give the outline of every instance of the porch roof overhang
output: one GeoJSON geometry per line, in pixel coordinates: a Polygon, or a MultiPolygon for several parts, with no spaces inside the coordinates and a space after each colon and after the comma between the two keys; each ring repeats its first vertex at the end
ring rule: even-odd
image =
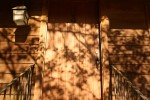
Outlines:
{"type": "MultiPolygon", "coordinates": [[[[91,22],[98,22],[97,18],[100,13],[101,16],[106,15],[110,20],[111,29],[112,28],[147,28],[146,18],[146,11],[145,7],[149,5],[150,5],[150,0],[120,0],[122,1],[118,0],[47,0],[48,2],[48,14],[49,22],[86,22],[84,21],[91,22]]],[[[22,3],[24,1],[31,1],[29,2],[28,3],[29,9],[28,9],[30,16],[37,15],[41,15],[42,4],[42,0],[4,0],[0,1],[0,27],[5,27],[14,26],[14,22],[12,20],[12,13],[11,9],[17,5],[22,3]]]]}
{"type": "Polygon", "coordinates": [[[147,6],[150,6],[150,0],[101,0],[101,14],[102,16],[105,15],[109,18],[110,23],[110,27],[113,28],[132,28],[136,29],[141,28],[148,28],[147,21],[147,17],[149,16],[147,10],[147,6]]]}

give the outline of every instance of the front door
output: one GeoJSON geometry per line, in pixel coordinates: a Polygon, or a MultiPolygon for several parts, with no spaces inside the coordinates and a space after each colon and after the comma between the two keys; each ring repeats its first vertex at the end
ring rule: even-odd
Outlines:
{"type": "Polygon", "coordinates": [[[96,52],[98,49],[98,26],[97,24],[75,23],[49,23],[48,25],[48,29],[46,46],[46,50],[45,61],[46,65],[44,70],[43,93],[43,100],[99,100],[100,98],[100,76],[98,68],[96,62],[97,57],[96,52]]]}

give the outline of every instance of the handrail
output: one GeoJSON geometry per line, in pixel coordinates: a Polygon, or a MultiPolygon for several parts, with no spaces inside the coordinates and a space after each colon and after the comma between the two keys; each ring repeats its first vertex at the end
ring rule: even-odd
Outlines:
{"type": "Polygon", "coordinates": [[[16,100],[30,100],[31,98],[31,94],[32,80],[34,69],[35,64],[34,64],[32,65],[31,65],[17,77],[15,78],[8,84],[2,89],[0,91],[0,95],[3,95],[3,100],[7,100],[9,98],[11,100],[13,97],[13,100],[15,99],[16,100]],[[8,97],[5,96],[9,95],[8,96],[8,97]]]}
{"type": "Polygon", "coordinates": [[[112,73],[110,73],[114,76],[112,76],[114,84],[111,84],[115,86],[110,86],[113,87],[114,96],[115,100],[148,100],[148,98],[141,93],[129,80],[129,79],[122,74],[115,66],[111,65],[111,69],[112,73]]]}

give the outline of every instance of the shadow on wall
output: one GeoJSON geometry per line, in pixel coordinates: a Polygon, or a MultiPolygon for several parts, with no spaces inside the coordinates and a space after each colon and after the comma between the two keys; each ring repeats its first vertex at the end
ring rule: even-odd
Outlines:
{"type": "MultiPolygon", "coordinates": [[[[34,28],[35,25],[34,21],[29,21],[30,25],[31,26],[23,26],[16,28],[0,28],[0,69],[1,67],[0,74],[0,88],[4,87],[2,86],[8,83],[20,73],[24,71],[25,69],[31,65],[31,64],[36,63],[37,59],[37,55],[38,47],[39,37],[36,33],[38,29],[36,28],[34,28]]],[[[32,20],[34,19],[29,19],[32,20]]]]}
{"type": "Polygon", "coordinates": [[[138,88],[145,96],[150,97],[150,59],[150,37],[147,29],[111,29],[111,31],[109,34],[109,52],[110,52],[109,56],[110,60],[110,64],[116,66],[124,75],[128,77],[130,81],[138,87],[138,88]]]}
{"type": "Polygon", "coordinates": [[[75,100],[73,99],[90,100],[99,100],[100,98],[100,81],[99,72],[96,67],[96,62],[95,62],[97,57],[95,52],[98,48],[98,40],[97,42],[98,34],[98,29],[97,24],[75,23],[49,23],[48,27],[47,42],[46,51],[45,62],[46,64],[44,74],[44,78],[43,97],[45,100],[54,99],[70,99],[75,100]]]}
{"type": "Polygon", "coordinates": [[[28,37],[29,33],[31,30],[30,26],[26,25],[27,26],[21,26],[17,27],[16,31],[15,32],[15,42],[17,42],[24,43],[27,39],[27,35],[28,37]]]}

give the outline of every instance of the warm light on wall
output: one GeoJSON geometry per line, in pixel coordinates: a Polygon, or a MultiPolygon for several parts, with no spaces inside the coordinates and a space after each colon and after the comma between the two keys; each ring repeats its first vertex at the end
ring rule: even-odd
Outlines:
{"type": "Polygon", "coordinates": [[[28,15],[26,6],[17,6],[13,8],[12,7],[13,13],[13,20],[16,24],[17,25],[27,25],[28,23],[28,21],[29,15],[28,15]]]}

